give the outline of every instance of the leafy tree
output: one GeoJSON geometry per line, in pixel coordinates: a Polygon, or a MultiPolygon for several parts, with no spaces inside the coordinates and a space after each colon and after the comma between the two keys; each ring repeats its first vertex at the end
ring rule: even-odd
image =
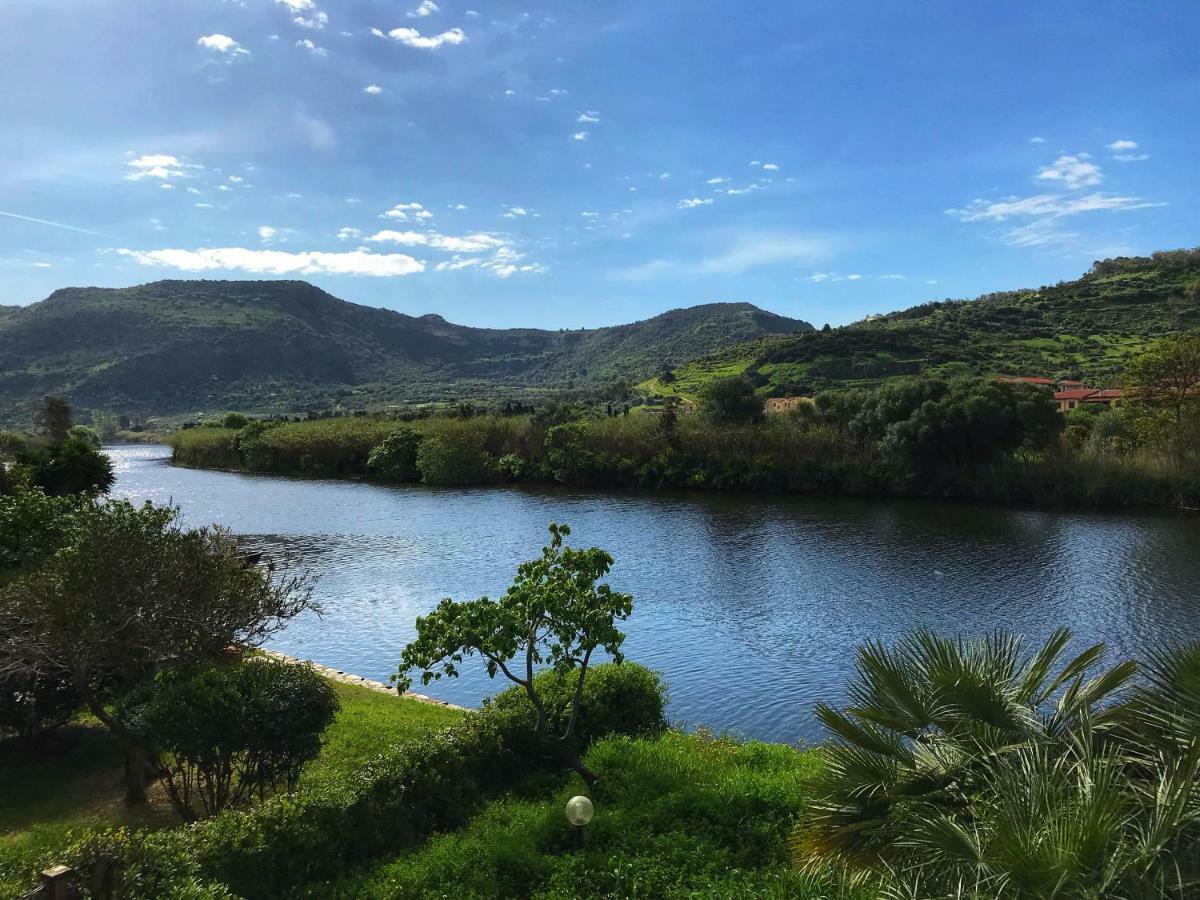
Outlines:
{"type": "Polygon", "coordinates": [[[0,583],[23,572],[34,570],[69,541],[75,532],[82,500],[74,495],[59,497],[49,495],[26,479],[16,484],[11,492],[0,494],[0,583]]]}
{"type": "Polygon", "coordinates": [[[83,425],[73,425],[69,431],[69,438],[80,441],[96,449],[101,448],[102,442],[101,437],[99,433],[91,427],[83,425]]]}
{"type": "Polygon", "coordinates": [[[584,422],[573,422],[568,424],[554,425],[547,432],[545,440],[546,463],[555,480],[564,483],[574,483],[586,478],[593,467],[594,455],[586,446],[587,429],[584,422]]]}
{"type": "Polygon", "coordinates": [[[411,425],[404,424],[398,426],[378,445],[369,454],[367,465],[372,474],[380,478],[400,482],[409,482],[416,481],[421,477],[417,465],[418,450],[423,436],[411,425]]]}
{"type": "Polygon", "coordinates": [[[461,430],[427,436],[420,444],[417,454],[416,463],[423,482],[433,485],[481,484],[492,481],[496,473],[496,463],[485,448],[482,434],[472,431],[461,430]]]}
{"type": "Polygon", "coordinates": [[[110,458],[90,443],[75,437],[71,437],[64,441],[45,448],[28,448],[18,453],[16,459],[19,464],[29,469],[32,481],[50,495],[57,496],[72,494],[101,494],[109,491],[115,479],[110,458]]]}
{"type": "Polygon", "coordinates": [[[41,429],[49,438],[54,443],[66,441],[73,423],[73,419],[71,406],[65,397],[57,395],[48,395],[43,398],[42,406],[35,415],[35,425],[41,429]]]}
{"type": "Polygon", "coordinates": [[[167,670],[122,701],[118,714],[127,730],[152,752],[173,806],[187,822],[216,813],[279,789],[295,791],[304,765],[319,754],[322,733],[333,720],[340,704],[331,684],[310,667],[253,657],[235,664],[167,670]]]}
{"type": "MultiPolygon", "coordinates": [[[[1131,397],[1136,403],[1164,412],[1170,424],[1170,436],[1182,454],[1186,432],[1185,424],[1200,419],[1200,333],[1177,333],[1154,342],[1146,352],[1134,359],[1126,369],[1124,381],[1131,397]]],[[[1143,425],[1143,431],[1152,430],[1143,425]]]]}
{"type": "Polygon", "coordinates": [[[141,746],[109,709],[109,702],[150,678],[162,668],[220,658],[232,644],[255,646],[280,629],[286,622],[314,604],[304,579],[249,562],[229,533],[217,527],[193,529],[182,526],[177,509],[112,501],[82,505],[77,514],[73,538],[38,568],[0,588],[0,678],[19,675],[69,679],[91,713],[118,736],[127,754],[127,798],[136,801],[145,799],[145,759],[141,746]]]}
{"type": "Polygon", "coordinates": [[[417,638],[404,648],[395,680],[399,690],[408,690],[411,670],[420,670],[423,685],[442,677],[456,677],[463,657],[477,655],[485,659],[490,678],[500,673],[523,689],[538,714],[533,731],[537,739],[558,753],[591,787],[599,777],[583,764],[576,728],[587,673],[594,653],[599,650],[620,664],[624,634],[615,626],[632,612],[632,597],[597,582],[609,572],[614,559],[600,548],[576,549],[562,545],[570,527],[550,523],[551,541],[539,558],[520,564],[514,581],[501,598],[459,602],[446,598],[429,614],[416,620],[417,638]],[[549,710],[534,673],[544,665],[573,680],[569,712],[561,732],[549,732],[549,710]]]}
{"type": "Polygon", "coordinates": [[[983,463],[1024,446],[1039,450],[1051,443],[1063,428],[1063,422],[1046,392],[1036,387],[985,380],[956,380],[941,399],[925,401],[909,416],[888,426],[880,448],[893,460],[920,469],[946,465],[957,466],[983,463]]]}
{"type": "Polygon", "coordinates": [[[757,395],[754,383],[748,376],[740,375],[728,378],[717,379],[706,385],[702,393],[700,406],[701,412],[714,422],[724,424],[742,423],[759,421],[763,415],[763,399],[757,395]]]}
{"type": "Polygon", "coordinates": [[[229,429],[243,429],[250,421],[249,417],[242,413],[236,412],[229,412],[222,418],[222,427],[229,429]]]}

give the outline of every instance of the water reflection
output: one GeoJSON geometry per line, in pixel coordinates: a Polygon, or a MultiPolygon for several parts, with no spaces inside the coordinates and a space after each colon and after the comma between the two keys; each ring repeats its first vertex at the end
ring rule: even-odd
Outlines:
{"type": "MultiPolygon", "coordinates": [[[[320,577],[317,587],[326,615],[302,617],[273,642],[279,649],[374,678],[389,677],[417,618],[447,595],[461,599],[502,593],[517,562],[537,555],[549,520],[571,523],[575,539],[606,547],[617,559],[611,582],[635,596],[635,612],[628,625],[627,655],[666,673],[674,719],[786,742],[820,737],[810,710],[815,699],[839,699],[857,645],[870,638],[891,639],[917,624],[978,634],[1004,625],[1039,639],[1064,624],[1086,641],[1106,640],[1122,655],[1200,633],[1196,602],[1200,576],[1200,520],[1027,512],[924,503],[629,492],[602,494],[565,488],[431,489],[283,479],[177,469],[166,464],[163,447],[125,447],[112,449],[118,472],[117,495],[179,504],[191,523],[220,522],[270,554],[295,554],[320,577]]],[[[429,686],[435,696],[470,706],[501,686],[470,665],[464,678],[429,686]]]]}

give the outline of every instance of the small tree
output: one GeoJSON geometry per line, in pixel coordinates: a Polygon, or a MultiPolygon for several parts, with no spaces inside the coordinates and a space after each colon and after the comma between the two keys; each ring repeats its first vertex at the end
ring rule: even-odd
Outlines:
{"type": "Polygon", "coordinates": [[[86,494],[91,495],[107,493],[115,480],[111,459],[87,441],[73,436],[47,448],[28,448],[17,453],[17,462],[28,469],[32,482],[52,496],[63,496],[71,494],[86,494]]]}
{"type": "Polygon", "coordinates": [[[763,400],[757,394],[753,381],[746,374],[732,377],[717,379],[706,385],[701,398],[701,410],[711,420],[718,423],[727,424],[759,421],[763,414],[763,400]]]}
{"type": "Polygon", "coordinates": [[[372,475],[391,481],[410,482],[419,480],[420,473],[417,467],[417,454],[423,437],[412,425],[402,424],[396,427],[383,441],[372,449],[368,458],[367,465],[372,475]]]}
{"type": "MultiPolygon", "coordinates": [[[[1126,371],[1124,380],[1131,398],[1140,405],[1162,412],[1167,418],[1171,435],[1181,457],[1186,449],[1186,423],[1200,417],[1200,335],[1192,333],[1178,333],[1155,341],[1147,351],[1133,360],[1126,371]]],[[[1155,436],[1154,418],[1141,416],[1143,436],[1152,440],[1155,436]]]]}
{"type": "Polygon", "coordinates": [[[229,429],[240,429],[245,427],[250,421],[249,417],[244,414],[237,412],[230,412],[225,415],[222,420],[222,427],[229,429]]]}
{"type": "Polygon", "coordinates": [[[563,546],[563,539],[571,534],[568,525],[550,524],[551,541],[539,558],[520,564],[513,583],[498,601],[483,597],[469,602],[444,599],[432,613],[417,619],[417,639],[405,647],[395,679],[399,691],[408,690],[411,670],[421,670],[422,685],[443,677],[456,677],[464,656],[479,655],[485,659],[489,678],[501,673],[524,690],[537,715],[534,731],[538,740],[563,755],[567,763],[592,787],[599,777],[583,764],[576,726],[586,676],[594,654],[598,649],[622,663],[621,645],[625,636],[614,624],[631,614],[633,597],[596,583],[608,573],[614,561],[606,551],[595,547],[580,550],[563,546]],[[548,733],[548,707],[535,682],[535,670],[543,664],[574,679],[570,711],[562,733],[548,733]]]}
{"type": "Polygon", "coordinates": [[[49,438],[53,442],[58,443],[66,440],[73,424],[73,419],[71,406],[65,397],[57,395],[49,395],[44,397],[42,406],[35,415],[35,423],[49,438]]]}
{"type": "Polygon", "coordinates": [[[127,763],[127,798],[144,801],[146,760],[140,743],[112,713],[109,703],[150,678],[163,667],[208,661],[221,657],[233,643],[256,646],[313,603],[305,579],[295,576],[276,576],[272,568],[255,565],[241,553],[233,536],[218,527],[191,529],[180,524],[178,509],[112,501],[101,504],[85,504],[75,513],[70,540],[42,565],[0,589],[0,678],[15,675],[68,678],[90,712],[115,734],[125,748],[127,763]]]}
{"type": "Polygon", "coordinates": [[[319,754],[322,733],[333,720],[340,704],[331,684],[310,667],[254,658],[231,665],[169,670],[125,699],[118,712],[124,726],[152,751],[173,806],[186,821],[210,815],[281,789],[295,791],[304,765],[319,754]]]}

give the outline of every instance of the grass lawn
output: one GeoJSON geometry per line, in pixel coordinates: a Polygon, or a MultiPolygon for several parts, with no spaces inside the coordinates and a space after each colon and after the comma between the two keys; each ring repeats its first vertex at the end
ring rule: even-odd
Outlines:
{"type": "MultiPolygon", "coordinates": [[[[106,730],[90,717],[81,717],[48,738],[44,750],[33,756],[0,744],[0,898],[16,896],[30,885],[30,874],[54,860],[55,854],[69,843],[68,834],[90,828],[122,826],[160,828],[180,823],[161,789],[152,789],[150,802],[143,807],[128,807],[123,801],[123,767],[120,749],[106,730]]],[[[318,785],[362,764],[394,741],[453,722],[463,714],[456,710],[411,700],[401,699],[357,686],[334,683],[342,705],[339,714],[326,733],[323,752],[305,771],[301,787],[318,785]]]]}
{"type": "Polygon", "coordinates": [[[585,790],[577,775],[535,779],[508,795],[490,803],[464,829],[435,837],[410,854],[364,867],[334,884],[311,885],[307,896],[314,898],[478,898],[673,897],[804,898],[851,896],[832,874],[802,875],[789,862],[787,839],[796,816],[809,798],[806,785],[821,764],[820,752],[671,731],[646,740],[611,736],[590,749],[586,762],[603,776],[593,795],[596,811],[583,852],[574,850],[574,835],[564,816],[565,800],[585,790]]]}

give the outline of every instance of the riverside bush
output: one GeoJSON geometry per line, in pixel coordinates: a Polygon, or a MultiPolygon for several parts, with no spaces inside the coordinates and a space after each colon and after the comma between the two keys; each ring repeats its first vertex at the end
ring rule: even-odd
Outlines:
{"type": "MultiPolygon", "coordinates": [[[[126,879],[115,896],[125,899],[193,895],[171,893],[185,888],[198,897],[221,897],[225,888],[237,896],[276,897],[294,894],[302,885],[325,882],[368,860],[397,853],[426,839],[433,832],[462,826],[486,799],[512,787],[522,778],[542,770],[542,761],[519,751],[533,708],[523,709],[519,688],[512,688],[501,699],[443,731],[398,743],[347,777],[295,793],[276,795],[249,809],[228,811],[184,828],[145,837],[119,829],[85,839],[73,847],[67,857],[78,865],[108,859],[155,887],[149,892],[126,879]],[[177,860],[186,860],[176,881],[168,877],[177,860]]],[[[591,734],[639,734],[662,727],[662,687],[658,677],[631,663],[598,665],[593,671],[591,734]],[[621,713],[616,723],[601,722],[596,715],[601,709],[621,713]],[[626,702],[641,714],[621,709],[626,702]]]]}
{"type": "Polygon", "coordinates": [[[170,802],[186,821],[212,814],[280,789],[295,790],[304,764],[318,756],[322,734],[337,713],[338,700],[331,684],[310,667],[256,657],[235,664],[167,671],[124,702],[121,714],[125,724],[158,758],[170,802]]]}

